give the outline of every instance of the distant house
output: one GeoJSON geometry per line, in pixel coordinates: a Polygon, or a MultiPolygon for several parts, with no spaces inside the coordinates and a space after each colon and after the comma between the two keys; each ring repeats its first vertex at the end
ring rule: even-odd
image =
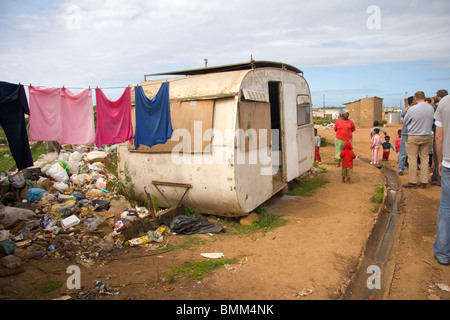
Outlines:
{"type": "Polygon", "coordinates": [[[384,108],[383,111],[383,119],[386,123],[391,124],[401,124],[402,122],[401,113],[402,109],[400,108],[384,108]]]}
{"type": "Polygon", "coordinates": [[[319,109],[313,109],[313,117],[321,117],[323,118],[328,117],[332,119],[333,120],[335,120],[339,118],[339,114],[341,109],[335,109],[321,108],[319,109]]]}
{"type": "Polygon", "coordinates": [[[356,127],[367,128],[372,127],[375,120],[379,121],[381,123],[383,119],[383,107],[382,109],[383,100],[382,98],[374,96],[347,103],[344,104],[349,111],[350,117],[354,122],[356,127]]]}

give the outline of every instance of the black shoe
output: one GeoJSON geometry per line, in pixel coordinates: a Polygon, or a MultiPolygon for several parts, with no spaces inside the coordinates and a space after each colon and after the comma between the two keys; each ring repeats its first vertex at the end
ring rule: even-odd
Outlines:
{"type": "Polygon", "coordinates": [[[439,259],[435,256],[434,255],[435,260],[441,265],[445,266],[449,266],[450,264],[450,262],[444,263],[438,260],[439,259]]]}
{"type": "Polygon", "coordinates": [[[398,175],[401,176],[403,175],[403,172],[398,172],[398,175]]]}
{"type": "Polygon", "coordinates": [[[405,188],[416,188],[417,186],[417,184],[413,183],[408,183],[402,186],[405,188]]]}
{"type": "Polygon", "coordinates": [[[424,183],[420,183],[420,186],[419,187],[423,189],[427,188],[426,187],[426,184],[424,183]]]}

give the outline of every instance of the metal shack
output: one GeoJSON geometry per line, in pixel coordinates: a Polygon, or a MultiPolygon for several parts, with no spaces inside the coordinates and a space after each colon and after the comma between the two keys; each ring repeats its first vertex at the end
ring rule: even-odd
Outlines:
{"type": "MultiPolygon", "coordinates": [[[[149,99],[155,96],[164,81],[168,81],[170,86],[170,105],[172,126],[174,130],[172,138],[165,143],[151,147],[141,146],[137,151],[130,143],[118,145],[118,165],[121,178],[130,177],[137,195],[146,191],[157,197],[161,207],[171,207],[182,204],[204,213],[230,217],[246,215],[285,187],[287,183],[310,169],[314,162],[314,137],[309,87],[300,70],[284,63],[253,60],[246,63],[149,75],[145,75],[145,81],[136,85],[141,86],[149,99]],[[150,76],[167,77],[162,80],[146,80],[150,76]]],[[[132,115],[134,115],[134,90],[132,96],[132,115]]]]}

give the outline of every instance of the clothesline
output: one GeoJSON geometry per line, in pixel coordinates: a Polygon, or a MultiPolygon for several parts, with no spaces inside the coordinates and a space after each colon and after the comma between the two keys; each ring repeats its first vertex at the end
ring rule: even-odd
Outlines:
{"type": "MultiPolygon", "coordinates": [[[[104,89],[124,89],[128,87],[130,87],[130,85],[126,86],[108,87],[101,87],[102,91],[104,89]]],[[[63,85],[62,88],[70,89],[81,90],[86,89],[86,87],[82,88],[83,87],[67,87],[63,85]]],[[[44,88],[49,86],[34,86],[37,87],[44,88]]],[[[27,85],[23,85],[22,83],[23,86],[28,87],[32,86],[31,84],[27,85]]],[[[98,89],[99,87],[97,86],[94,88],[98,89]]],[[[88,86],[89,90],[91,87],[92,86],[88,86]]],[[[20,81],[19,84],[20,85],[21,85],[20,81]]]]}
{"type": "Polygon", "coordinates": [[[151,99],[146,96],[142,87],[136,86],[136,95],[135,114],[136,122],[134,136],[131,118],[131,86],[115,88],[125,89],[121,96],[115,100],[111,100],[104,95],[103,90],[99,88],[92,94],[85,88],[77,94],[70,92],[69,88],[46,87],[28,86],[28,100],[25,90],[25,85],[0,81],[0,123],[8,139],[11,152],[19,170],[33,165],[28,139],[36,141],[57,141],[62,144],[69,144],[76,145],[93,143],[98,147],[126,142],[134,143],[136,150],[141,144],[150,147],[156,144],[164,144],[171,136],[173,131],[170,114],[169,83],[163,82],[157,94],[151,99]],[[96,127],[93,109],[93,100],[95,96],[97,101],[96,118],[96,127]],[[29,139],[25,119],[24,115],[29,115],[29,139]]]}

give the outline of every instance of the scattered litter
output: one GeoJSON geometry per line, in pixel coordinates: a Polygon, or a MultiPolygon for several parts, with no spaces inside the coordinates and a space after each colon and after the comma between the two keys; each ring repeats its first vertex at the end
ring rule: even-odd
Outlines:
{"type": "Polygon", "coordinates": [[[95,290],[97,290],[100,294],[113,295],[117,295],[121,292],[119,290],[115,290],[110,286],[100,281],[97,281],[95,286],[95,290]]]}
{"type": "Polygon", "coordinates": [[[209,221],[203,217],[179,215],[172,218],[172,217],[167,218],[164,222],[165,225],[168,226],[173,233],[181,234],[212,233],[219,233],[223,231],[223,227],[215,223],[209,221]]]}
{"type": "Polygon", "coordinates": [[[169,292],[175,289],[174,288],[173,286],[164,286],[163,289],[165,292],[169,292]]]}
{"type": "Polygon", "coordinates": [[[450,288],[449,285],[440,283],[436,283],[436,286],[443,291],[445,291],[450,292],[450,288]]]}
{"type": "Polygon", "coordinates": [[[80,220],[76,215],[72,215],[66,218],[61,221],[61,226],[65,229],[67,229],[80,223],[80,220]]]}
{"type": "Polygon", "coordinates": [[[298,298],[310,295],[314,292],[313,291],[312,289],[307,289],[305,288],[300,291],[296,293],[296,297],[298,297],[298,298]]]}
{"type": "Polygon", "coordinates": [[[224,254],[222,253],[201,253],[200,255],[206,258],[212,259],[216,259],[223,258],[224,256],[224,254]]]}
{"type": "MultiPolygon", "coordinates": [[[[151,250],[161,250],[167,247],[169,242],[165,237],[171,235],[205,233],[211,236],[224,230],[220,225],[200,216],[193,216],[175,215],[171,214],[175,211],[163,212],[174,208],[162,208],[161,212],[155,212],[153,206],[149,208],[129,202],[123,194],[122,186],[115,172],[111,172],[117,152],[115,148],[89,151],[93,146],[80,146],[75,149],[68,145],[62,147],[59,153],[54,152],[42,155],[34,162],[34,166],[18,171],[0,173],[0,248],[0,267],[17,268],[21,264],[29,263],[31,259],[65,258],[88,269],[95,265],[102,266],[114,250],[122,250],[126,255],[130,247],[143,248],[143,252],[151,250]]],[[[97,294],[118,294],[99,281],[96,285],[97,294]]],[[[80,298],[92,298],[92,293],[88,290],[80,293],[80,298]]],[[[212,259],[222,258],[223,254],[212,253],[205,256],[212,259]]]]}

